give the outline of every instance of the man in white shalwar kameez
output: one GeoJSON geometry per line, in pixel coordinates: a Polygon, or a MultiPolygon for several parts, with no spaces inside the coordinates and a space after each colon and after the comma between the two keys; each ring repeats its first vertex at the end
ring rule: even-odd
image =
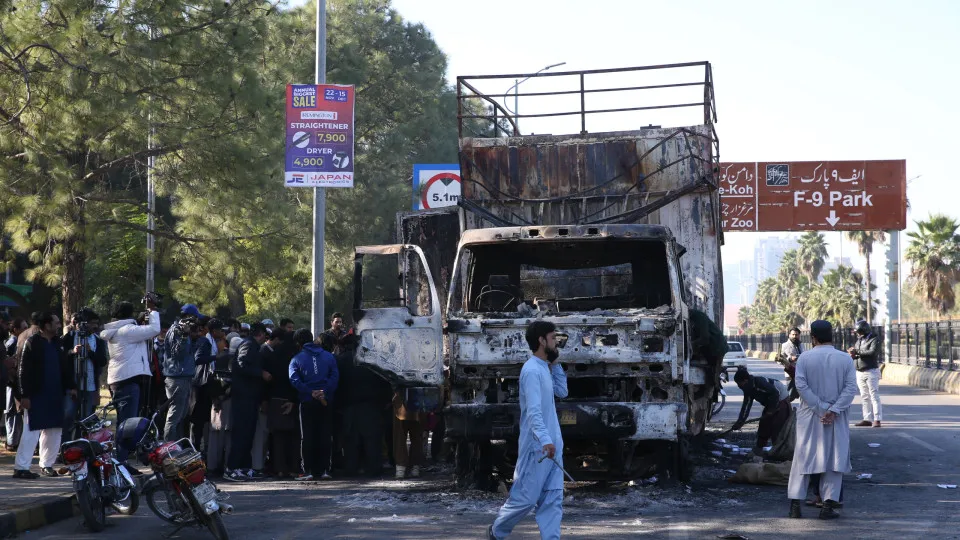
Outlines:
{"type": "Polygon", "coordinates": [[[788,495],[791,500],[790,517],[799,519],[801,502],[806,496],[810,475],[820,474],[820,492],[823,502],[820,519],[831,519],[839,516],[836,510],[841,491],[843,474],[851,471],[849,425],[847,413],[858,390],[854,366],[850,356],[832,347],[832,327],[828,321],[818,320],[811,323],[810,332],[814,348],[800,354],[796,368],[796,387],[802,399],[796,416],[797,439],[788,486],[788,495]]]}
{"type": "Polygon", "coordinates": [[[518,459],[514,475],[514,482],[507,501],[500,510],[496,519],[487,531],[489,539],[502,540],[508,537],[516,525],[533,509],[542,539],[553,540],[560,538],[562,514],[563,484],[562,459],[563,444],[554,397],[567,397],[567,378],[558,361],[559,354],[556,343],[555,325],[545,321],[534,321],[526,330],[526,340],[534,354],[525,363],[521,371],[519,392],[521,413],[518,459]]]}

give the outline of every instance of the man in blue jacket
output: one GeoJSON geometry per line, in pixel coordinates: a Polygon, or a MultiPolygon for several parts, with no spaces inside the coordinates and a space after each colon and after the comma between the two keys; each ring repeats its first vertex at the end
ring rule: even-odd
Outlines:
{"type": "Polygon", "coordinates": [[[164,339],[164,359],[162,365],[167,399],[173,399],[168,410],[164,433],[165,441],[176,441],[183,437],[184,421],[187,417],[196,363],[196,349],[200,335],[198,318],[199,312],[195,305],[187,304],[181,309],[181,316],[168,331],[164,339]]]}
{"type": "Polygon", "coordinates": [[[294,335],[294,342],[301,350],[290,363],[289,372],[290,382],[298,392],[300,401],[300,410],[303,464],[304,471],[297,480],[309,481],[318,476],[322,479],[330,479],[330,470],[333,401],[339,378],[336,360],[333,355],[314,342],[312,333],[306,329],[299,329],[294,335]]]}

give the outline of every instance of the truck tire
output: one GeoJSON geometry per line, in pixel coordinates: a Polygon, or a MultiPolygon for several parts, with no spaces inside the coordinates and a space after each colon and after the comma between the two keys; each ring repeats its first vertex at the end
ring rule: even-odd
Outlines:
{"type": "Polygon", "coordinates": [[[457,444],[455,468],[455,482],[457,487],[461,489],[468,489],[472,488],[487,491],[496,491],[497,485],[493,473],[493,451],[491,442],[470,443],[472,442],[461,441],[457,444]]]}
{"type": "Polygon", "coordinates": [[[677,440],[665,443],[660,450],[658,458],[658,483],[662,486],[671,486],[680,483],[688,483],[693,477],[693,465],[689,451],[689,438],[682,435],[677,440]]]}

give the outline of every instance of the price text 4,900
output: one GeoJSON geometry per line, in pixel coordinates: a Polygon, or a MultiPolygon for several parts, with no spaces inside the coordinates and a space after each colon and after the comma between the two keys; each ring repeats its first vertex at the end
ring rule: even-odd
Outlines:
{"type": "Polygon", "coordinates": [[[300,167],[307,167],[316,166],[318,167],[323,165],[323,157],[298,157],[293,160],[293,165],[300,167]]]}

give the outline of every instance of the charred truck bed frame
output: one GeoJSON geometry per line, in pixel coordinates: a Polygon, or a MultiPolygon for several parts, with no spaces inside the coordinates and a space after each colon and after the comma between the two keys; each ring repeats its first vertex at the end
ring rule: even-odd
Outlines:
{"type": "MultiPolygon", "coordinates": [[[[457,444],[458,479],[483,483],[497,470],[509,478],[519,435],[518,373],[530,354],[523,335],[530,321],[543,318],[557,325],[561,346],[561,363],[568,376],[569,397],[557,402],[568,468],[583,477],[595,472],[609,478],[633,477],[659,470],[675,477],[684,475],[683,437],[702,431],[719,387],[719,365],[695,353],[689,309],[697,309],[719,323],[723,305],[720,248],[722,238],[716,176],[717,146],[711,67],[706,63],[550,74],[580,79],[581,111],[573,113],[581,116],[582,133],[574,135],[519,135],[515,121],[492,97],[475,90],[475,78],[459,77],[462,195],[458,207],[402,214],[398,218],[398,246],[357,249],[357,320],[361,343],[356,359],[406,386],[435,387],[443,383],[446,437],[457,444]],[[703,102],[586,111],[585,94],[618,89],[586,89],[590,76],[613,72],[669,73],[675,68],[702,68],[703,81],[655,85],[648,88],[703,87],[703,102]],[[704,124],[668,129],[653,127],[631,131],[586,133],[588,114],[695,106],[703,109],[704,124]],[[365,255],[399,255],[401,305],[393,308],[367,308],[361,288],[365,255]],[[489,138],[464,137],[464,129],[489,120],[489,138]],[[446,309],[438,310],[438,295],[446,296],[446,309]],[[467,105],[472,101],[482,103],[487,109],[467,105]]],[[[509,75],[503,81],[526,77],[509,75]]]]}

